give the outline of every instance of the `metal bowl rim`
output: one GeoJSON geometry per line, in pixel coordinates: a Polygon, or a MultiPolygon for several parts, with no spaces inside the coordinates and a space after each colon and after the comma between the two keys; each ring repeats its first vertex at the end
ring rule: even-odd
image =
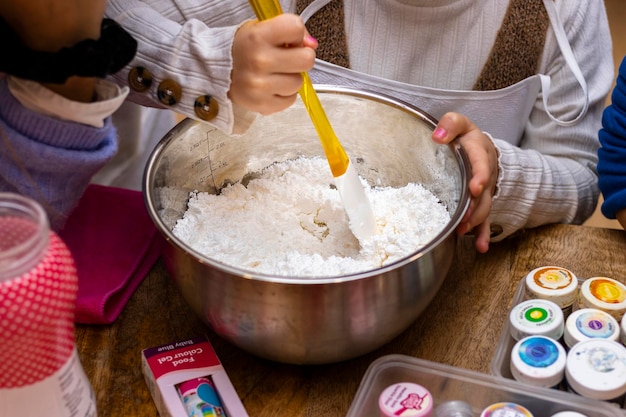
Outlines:
{"type": "MultiPolygon", "coordinates": [[[[152,201],[153,191],[151,187],[155,169],[153,168],[177,133],[189,125],[201,122],[186,118],[169,131],[153,150],[147,162],[144,172],[143,180],[144,202],[150,216],[157,228],[170,244],[192,256],[197,262],[211,266],[231,275],[247,279],[283,284],[314,285],[349,282],[379,276],[402,267],[417,260],[437,247],[455,231],[469,207],[470,197],[468,185],[471,174],[469,159],[466,153],[455,138],[449,145],[455,156],[460,169],[462,188],[458,206],[450,221],[442,231],[429,242],[417,251],[383,267],[361,272],[333,277],[323,277],[303,276],[299,277],[263,274],[219,262],[194,250],[172,233],[161,219],[156,210],[152,201]]],[[[315,84],[315,92],[348,95],[377,101],[409,113],[423,121],[433,129],[437,124],[436,119],[418,108],[401,100],[376,92],[323,84],[315,84]]]]}

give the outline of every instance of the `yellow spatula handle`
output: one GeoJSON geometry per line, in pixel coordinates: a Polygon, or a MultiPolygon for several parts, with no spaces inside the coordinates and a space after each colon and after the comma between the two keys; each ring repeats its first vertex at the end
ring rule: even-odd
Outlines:
{"type": "MultiPolygon", "coordinates": [[[[307,73],[302,72],[303,84],[299,91],[302,100],[311,119],[323,146],[333,177],[339,177],[345,173],[349,164],[349,158],[335,134],[307,73]]],[[[265,20],[276,16],[282,13],[282,9],[278,0],[248,0],[259,20],[265,20]]]]}
{"type": "Polygon", "coordinates": [[[282,14],[282,9],[280,4],[278,0],[249,0],[249,2],[259,20],[266,20],[276,16],[282,14]]]}

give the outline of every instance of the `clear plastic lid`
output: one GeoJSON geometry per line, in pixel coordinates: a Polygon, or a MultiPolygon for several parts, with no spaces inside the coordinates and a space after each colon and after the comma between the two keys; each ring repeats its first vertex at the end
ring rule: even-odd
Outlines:
{"type": "Polygon", "coordinates": [[[481,411],[490,405],[500,402],[512,402],[523,406],[537,417],[549,416],[562,411],[577,411],[589,417],[624,417],[622,410],[605,402],[593,400],[568,392],[528,385],[515,380],[496,376],[425,360],[411,356],[394,354],[380,357],[371,363],[364,375],[346,417],[379,417],[378,400],[381,392],[390,385],[396,382],[412,382],[426,387],[433,396],[435,408],[448,401],[462,401],[468,403],[472,408],[474,416],[479,416],[481,411]]]}
{"type": "Polygon", "coordinates": [[[474,417],[472,406],[468,403],[464,401],[457,400],[453,400],[444,402],[437,406],[435,413],[435,417],[474,417]]]}

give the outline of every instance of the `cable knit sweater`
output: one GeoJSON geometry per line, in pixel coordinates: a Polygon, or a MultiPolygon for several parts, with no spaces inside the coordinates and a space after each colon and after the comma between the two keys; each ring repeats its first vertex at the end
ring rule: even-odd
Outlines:
{"type": "Polygon", "coordinates": [[[73,122],[63,121],[51,116],[45,116],[27,109],[18,102],[9,91],[6,78],[0,78],[0,191],[19,193],[40,202],[48,214],[51,226],[55,230],[59,230],[63,225],[70,211],[74,208],[95,172],[101,168],[117,151],[116,132],[110,121],[110,117],[106,119],[103,127],[99,128],[73,122]]]}
{"type": "MultiPolygon", "coordinates": [[[[597,171],[598,132],[605,100],[613,81],[611,41],[604,3],[597,0],[555,0],[555,4],[569,42],[589,89],[589,111],[577,126],[561,127],[547,117],[540,95],[536,100],[522,138],[495,137],[501,172],[490,221],[505,228],[498,240],[520,229],[550,223],[581,223],[593,213],[599,193],[597,171]]],[[[375,76],[427,87],[452,90],[472,90],[491,52],[509,2],[498,0],[343,0],[344,21],[350,69],[375,76]]],[[[200,94],[210,94],[220,102],[220,114],[213,124],[231,133],[239,121],[227,95],[230,81],[232,36],[243,19],[254,17],[246,0],[194,2],[175,0],[109,0],[107,14],[128,29],[139,40],[139,50],[133,64],[116,75],[118,82],[127,85],[126,75],[132,66],[142,65],[150,68],[156,81],[171,78],[177,80],[192,98],[200,94]]],[[[550,76],[552,84],[549,100],[551,112],[569,120],[577,114],[583,100],[579,84],[566,64],[552,32],[549,28],[536,71],[550,76]]],[[[146,94],[133,94],[132,99],[146,104],[159,105],[154,97],[146,94]]],[[[175,106],[174,110],[194,118],[192,102],[175,106]]],[[[284,12],[296,11],[296,0],[282,1],[284,12]]]]}
{"type": "Polygon", "coordinates": [[[620,65],[615,87],[612,94],[612,104],[606,108],[603,114],[602,124],[603,128],[599,132],[601,147],[598,152],[599,158],[598,165],[599,185],[604,197],[602,212],[607,218],[614,219],[617,212],[622,209],[626,208],[626,168],[625,164],[626,158],[626,57],[620,65]]]}

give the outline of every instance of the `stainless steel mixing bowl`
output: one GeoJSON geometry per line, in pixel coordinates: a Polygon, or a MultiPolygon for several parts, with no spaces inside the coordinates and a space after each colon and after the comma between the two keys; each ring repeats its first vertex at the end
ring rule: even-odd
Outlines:
{"type": "MultiPolygon", "coordinates": [[[[285,111],[259,119],[244,136],[231,137],[208,125],[186,119],[169,132],[154,150],[147,164],[144,179],[144,192],[147,208],[156,226],[169,242],[163,254],[165,265],[183,296],[196,312],[217,334],[250,353],[279,362],[299,364],[317,364],[341,361],[367,353],[386,343],[406,329],[433,299],[449,269],[455,249],[455,229],[469,205],[468,182],[471,174],[467,157],[458,144],[436,146],[430,137],[436,123],[430,116],[411,106],[377,94],[330,86],[315,86],[331,123],[360,175],[372,185],[403,186],[410,182],[419,182],[441,199],[451,213],[451,221],[439,235],[415,253],[383,268],[351,275],[321,278],[303,278],[265,275],[223,264],[193,250],[171,232],[175,222],[183,216],[190,192],[195,190],[216,193],[226,184],[241,181],[273,163],[304,156],[324,156],[322,147],[308,115],[300,101],[285,111]]],[[[333,178],[329,169],[329,184],[333,178]]],[[[207,218],[208,222],[220,220],[207,218]]]]}

